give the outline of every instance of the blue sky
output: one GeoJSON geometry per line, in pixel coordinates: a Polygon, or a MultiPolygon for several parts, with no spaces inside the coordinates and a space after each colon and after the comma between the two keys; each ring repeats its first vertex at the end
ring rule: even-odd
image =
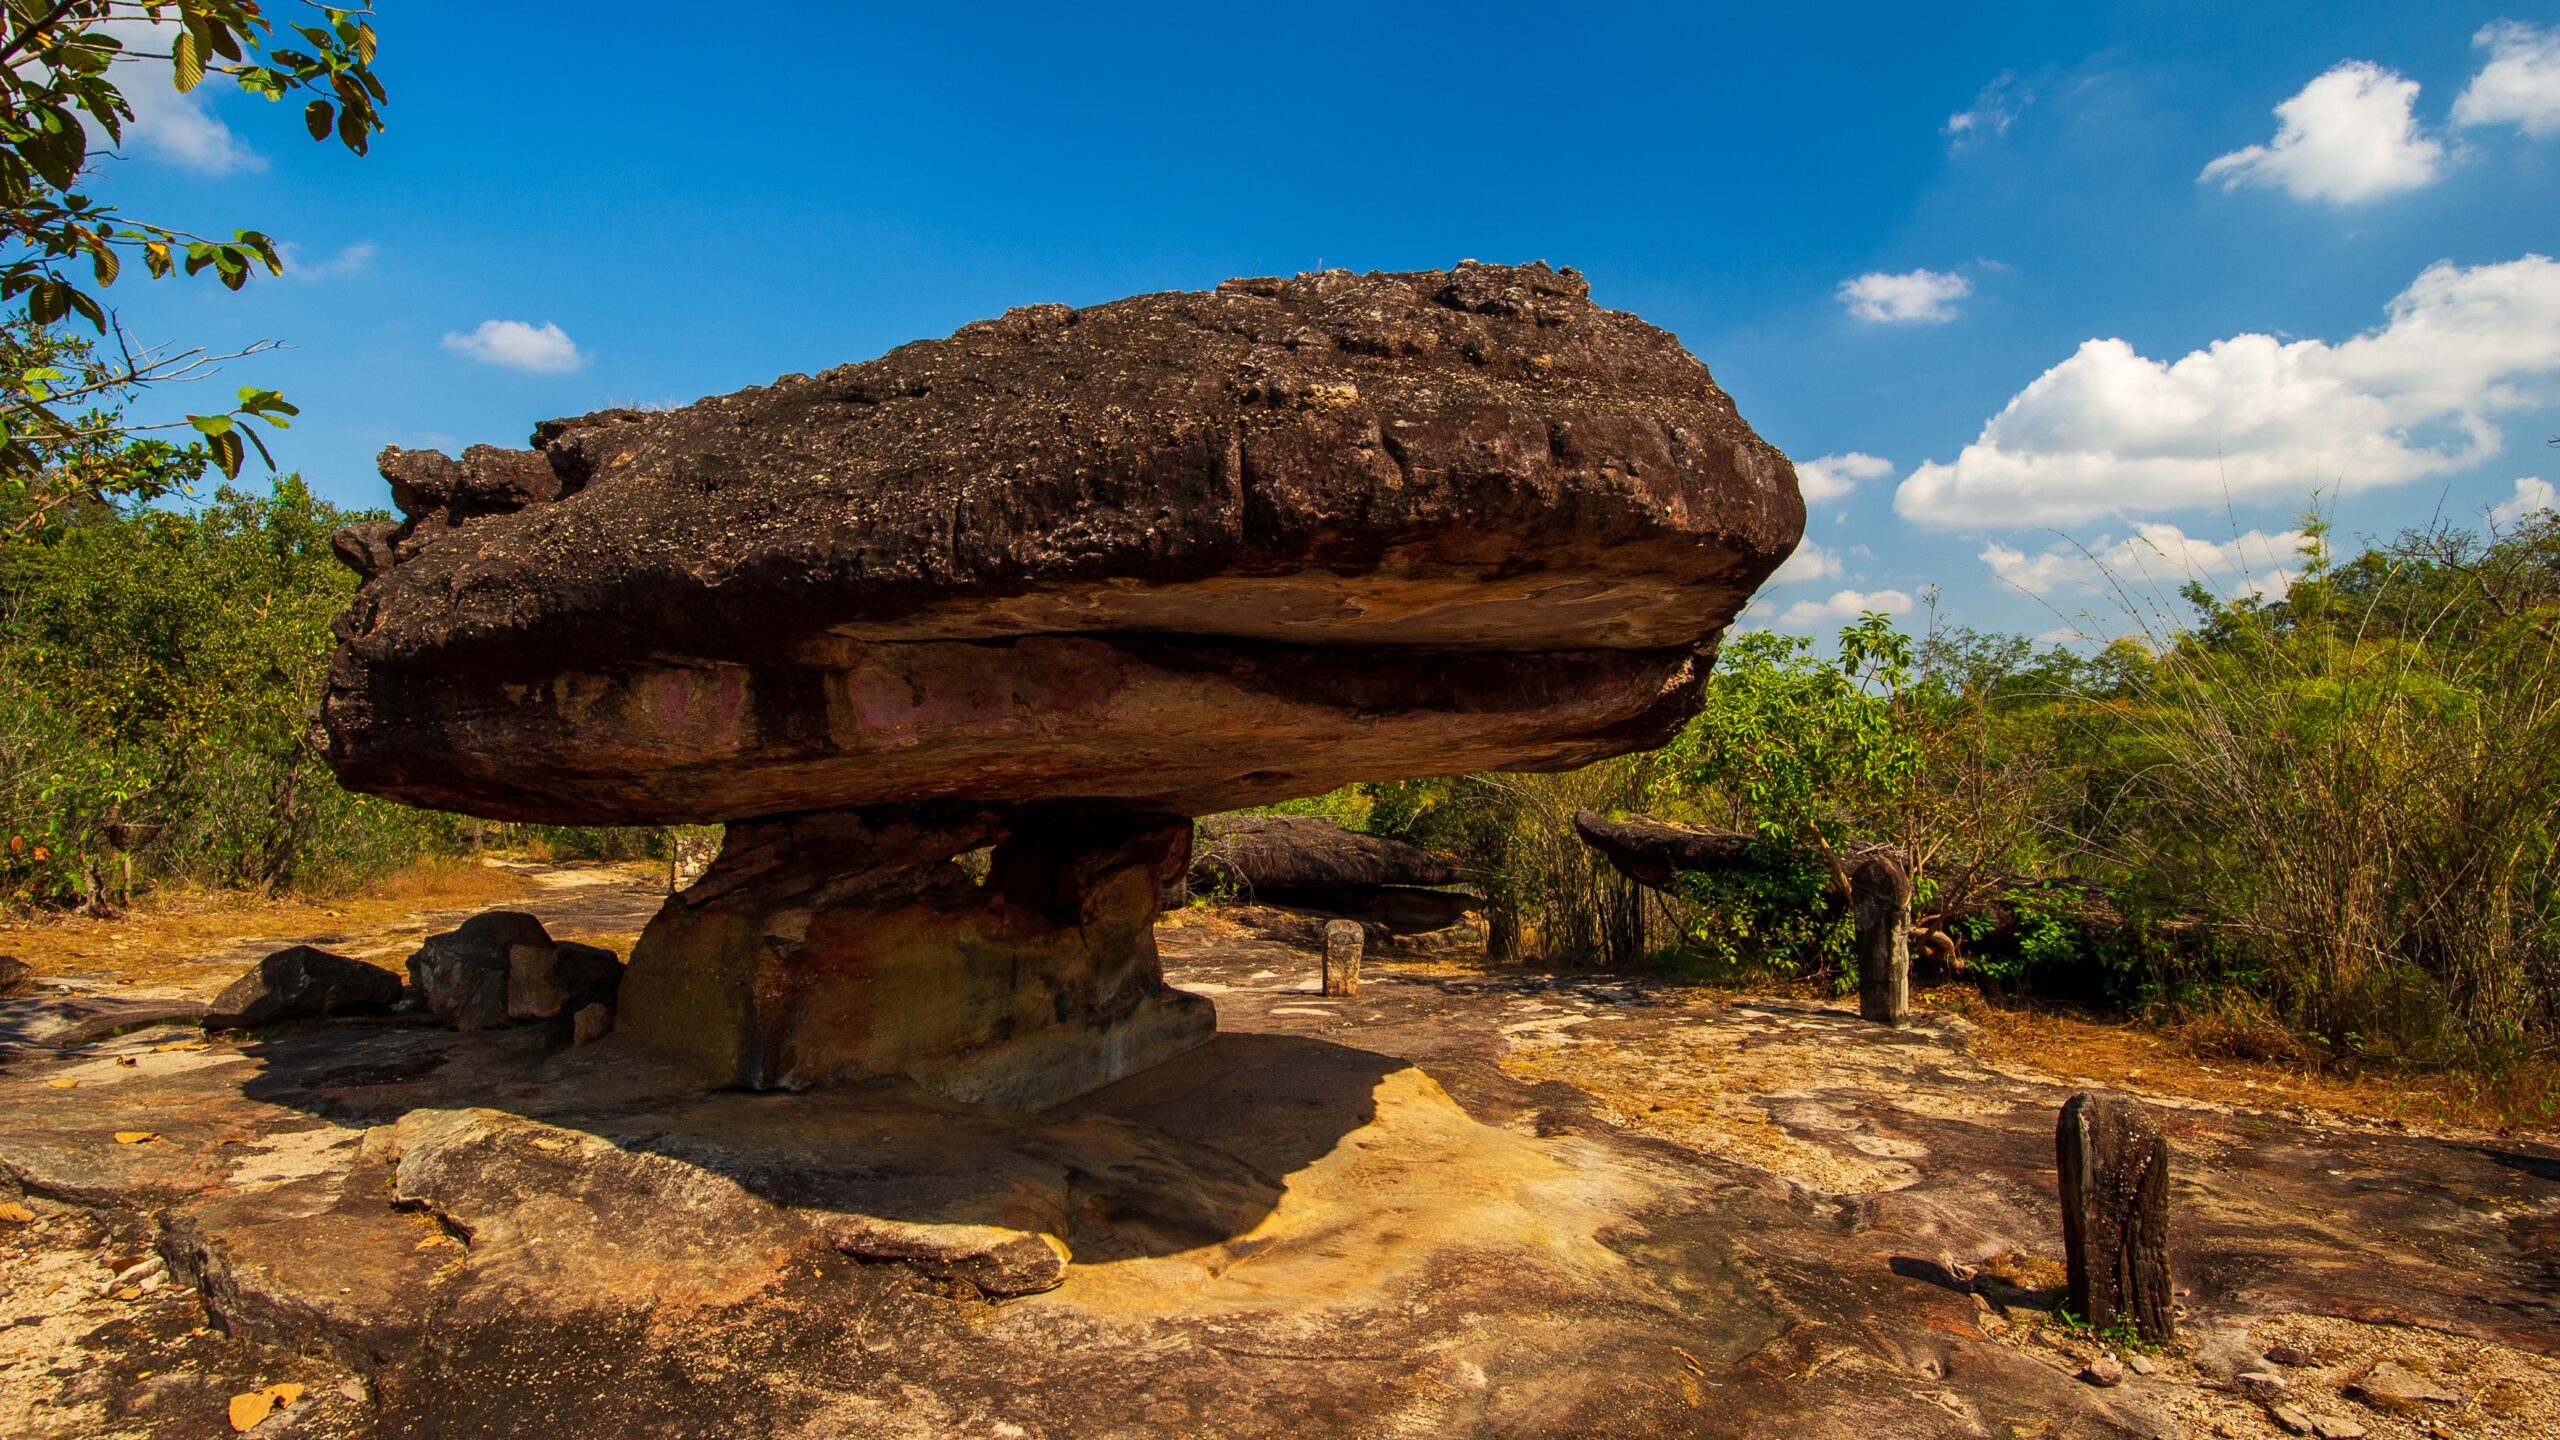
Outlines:
{"type": "Polygon", "coordinates": [[[289,345],[215,383],[276,385],[305,409],[276,454],[341,503],[385,503],[370,457],[383,445],[522,444],[534,420],[616,404],[669,404],[856,359],[1031,301],[1090,303],[1242,275],[1543,258],[1587,272],[1597,298],[1679,334],[1767,437],[1813,469],[1810,546],[1753,613],[1759,623],[1819,633],[1862,604],[1902,607],[1936,585],[1952,622],[2033,632],[2125,629],[2100,573],[2279,584],[2293,518],[2320,488],[2348,537],[2547,499],[2560,466],[2560,267],[2560,143],[2560,8],[2525,5],[1702,6],[760,7],[706,32],[700,5],[381,3],[388,128],[366,160],[308,142],[294,112],[233,93],[150,99],[140,132],[97,189],[136,215],[212,229],[257,224],[294,246],[295,273],[237,295],[176,281],[115,287],[125,323],[144,339],[289,345]]]}

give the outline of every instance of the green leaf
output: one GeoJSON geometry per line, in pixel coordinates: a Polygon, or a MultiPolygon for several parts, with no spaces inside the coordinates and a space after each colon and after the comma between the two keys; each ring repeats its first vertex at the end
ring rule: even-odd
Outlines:
{"type": "Polygon", "coordinates": [[[49,276],[36,281],[29,294],[28,311],[30,318],[40,325],[49,325],[60,321],[68,313],[71,286],[49,276]]]}
{"type": "Polygon", "coordinates": [[[315,99],[306,106],[304,114],[306,127],[314,141],[328,139],[333,119],[333,107],[330,101],[323,99],[315,99]]]}
{"type": "Polygon", "coordinates": [[[189,415],[189,423],[194,429],[208,436],[218,436],[229,433],[236,425],[234,418],[228,414],[220,415],[189,415]]]}

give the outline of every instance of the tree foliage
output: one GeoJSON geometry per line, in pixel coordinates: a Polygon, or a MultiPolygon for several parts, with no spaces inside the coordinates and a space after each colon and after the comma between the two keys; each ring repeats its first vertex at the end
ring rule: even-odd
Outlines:
{"type": "MultiPolygon", "coordinates": [[[[362,155],[380,128],[385,91],[373,68],[377,42],[368,7],[298,6],[303,22],[279,26],[258,0],[0,0],[0,278],[0,302],[20,302],[26,324],[42,330],[76,321],[113,343],[113,358],[71,367],[41,362],[0,371],[0,500],[43,510],[73,494],[153,498],[150,488],[81,492],[80,480],[174,483],[163,473],[117,477],[63,469],[48,462],[68,448],[130,434],[121,405],[143,386],[202,377],[224,358],[197,349],[136,347],[114,324],[103,295],[136,260],[150,278],[209,274],[228,289],[239,290],[256,272],[283,273],[278,247],[263,231],[241,228],[220,239],[166,223],[132,218],[90,192],[98,163],[120,143],[135,113],[123,85],[160,82],[135,61],[165,61],[167,82],[183,93],[218,75],[268,102],[301,101],[307,133],[362,155]]],[[[247,385],[228,408],[167,423],[199,437],[177,451],[236,477],[252,447],[273,466],[255,424],[285,428],[297,410],[274,390],[247,385]]]]}

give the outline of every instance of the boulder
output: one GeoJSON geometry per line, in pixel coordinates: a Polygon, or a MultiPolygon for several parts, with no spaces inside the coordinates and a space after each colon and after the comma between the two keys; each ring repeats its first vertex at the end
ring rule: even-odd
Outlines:
{"type": "Polygon", "coordinates": [[[1350,831],[1320,818],[1285,815],[1223,815],[1200,823],[1191,870],[1193,883],[1205,887],[1227,887],[1252,896],[1265,889],[1446,886],[1458,882],[1461,872],[1456,858],[1389,838],[1350,831]]]}
{"type": "Polygon", "coordinates": [[[1575,833],[1629,879],[1660,891],[1677,891],[1679,872],[1714,872],[1742,865],[1761,865],[1785,862],[1789,852],[1753,836],[1634,815],[1614,821],[1586,808],[1575,813],[1575,833]]]}
{"type": "Polygon", "coordinates": [[[721,856],[699,882],[670,901],[644,932],[624,988],[616,1033],[699,1058],[743,1085],[794,1089],[833,1079],[899,1074],[950,1098],[1020,1110],[1040,1109],[1207,1041],[1215,1026],[1210,1003],[1164,986],[1153,933],[1157,894],[1188,858],[1188,819],[1068,806],[995,808],[957,803],[835,812],[730,826],[721,856]],[[963,853],[993,847],[983,882],[955,861],[963,853]]]}
{"type": "Polygon", "coordinates": [[[1461,873],[1456,858],[1389,838],[1354,832],[1319,818],[1285,815],[1222,815],[1200,822],[1189,879],[1193,887],[1250,902],[1377,925],[1391,934],[1423,933],[1448,927],[1485,905],[1481,896],[1438,888],[1456,883],[1461,873]]]}
{"type": "Polygon", "coordinates": [[[289,1020],[386,1011],[402,997],[403,979],[389,969],[300,944],[269,955],[225,989],[205,1010],[201,1020],[206,1029],[247,1029],[289,1020]]]}
{"type": "Polygon", "coordinates": [[[521,911],[491,911],[471,918],[454,931],[431,935],[407,961],[410,981],[431,1014],[460,1030],[496,1028],[517,1021],[549,1019],[596,1002],[611,1003],[619,988],[623,968],[611,951],[574,942],[555,942],[535,916],[521,911]]]}
{"type": "Polygon", "coordinates": [[[1187,864],[1191,816],[1322,792],[1354,779],[1569,767],[1663,742],[1693,711],[1722,632],[1800,539],[1804,511],[1790,468],[1672,336],[1595,304],[1572,270],[1467,265],[1451,271],[1248,280],[1083,309],[1038,305],[867,361],[654,414],[617,410],[539,425],[526,451],[385,452],[401,524],[350,533],[338,550],[362,580],[341,618],[321,710],[331,764],[352,788],[488,818],[587,824],[729,823],[723,855],[649,927],[635,951],[616,1029],[750,1086],[899,1074],[953,1096],[1036,1108],[1198,1043],[1212,1023],[1208,1004],[1163,988],[1146,927],[1187,864]],[[996,873],[980,884],[958,857],[992,845],[996,873]]]}
{"type": "Polygon", "coordinates": [[[0,955],[0,999],[16,998],[32,991],[34,982],[34,971],[27,963],[15,956],[0,955]]]}
{"type": "Polygon", "coordinates": [[[1543,266],[1250,281],[1087,308],[1036,306],[865,362],[652,414],[616,410],[539,426],[533,450],[384,456],[407,522],[342,619],[322,709],[331,763],[353,788],[494,818],[607,825],[722,821],[935,796],[1000,802],[1108,798],[1193,815],[1325,791],[1350,780],[1486,769],[1561,769],[1662,742],[1688,717],[1718,637],[1800,538],[1804,510],[1787,460],[1746,426],[1707,370],[1664,331],[1592,304],[1582,277],[1543,266]]]}

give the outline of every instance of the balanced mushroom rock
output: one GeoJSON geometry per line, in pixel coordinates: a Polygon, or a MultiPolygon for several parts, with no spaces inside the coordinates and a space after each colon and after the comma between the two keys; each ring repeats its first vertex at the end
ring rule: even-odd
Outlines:
{"type": "Polygon", "coordinates": [[[1244,900],[1376,924],[1395,935],[1440,930],[1485,907],[1481,896],[1445,888],[1458,882],[1461,868],[1454,857],[1386,837],[1357,833],[1316,817],[1285,815],[1226,815],[1200,822],[1189,878],[1194,888],[1231,893],[1244,900]]]}
{"type": "Polygon", "coordinates": [[[633,954],[617,1028],[758,1085],[891,1073],[1025,1107],[1063,1098],[1206,1038],[1210,1010],[1162,987],[1139,878],[1180,876],[1190,816],[1321,792],[1343,783],[1487,768],[1560,769],[1661,742],[1691,713],[1720,633],[1799,539],[1804,512],[1789,466],[1670,335],[1594,305],[1572,271],[1466,265],[1449,272],[1256,280],[1081,309],[1034,306],[871,361],[654,414],[614,411],[541,425],[532,451],[384,456],[405,521],[348,532],[337,549],[364,581],[341,621],[323,709],[331,762],[353,788],[494,818],[600,824],[737,821],[720,861],[652,925],[633,954]],[[994,871],[977,882],[954,858],[992,844],[994,871]]]}

